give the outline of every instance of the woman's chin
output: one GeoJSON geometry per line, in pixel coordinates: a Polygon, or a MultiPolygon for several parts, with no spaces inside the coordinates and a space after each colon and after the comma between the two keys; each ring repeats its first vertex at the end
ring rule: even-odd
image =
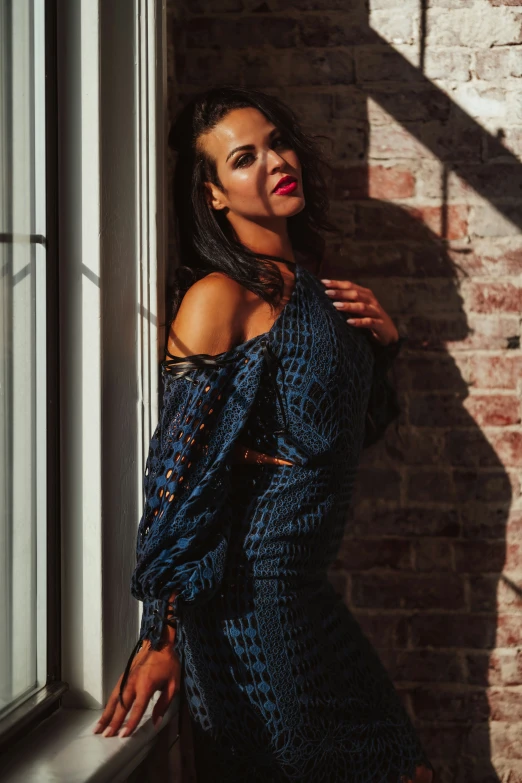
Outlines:
{"type": "Polygon", "coordinates": [[[282,217],[290,217],[300,212],[304,209],[305,205],[305,201],[304,197],[300,196],[295,198],[288,198],[288,201],[278,209],[278,215],[282,217]]]}

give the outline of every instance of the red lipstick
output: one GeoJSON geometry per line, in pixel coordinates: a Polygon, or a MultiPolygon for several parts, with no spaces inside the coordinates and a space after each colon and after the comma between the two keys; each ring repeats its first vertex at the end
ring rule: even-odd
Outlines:
{"type": "Polygon", "coordinates": [[[296,178],[288,175],[286,175],[280,179],[275,188],[273,192],[282,195],[293,192],[298,186],[298,182],[296,178]]]}

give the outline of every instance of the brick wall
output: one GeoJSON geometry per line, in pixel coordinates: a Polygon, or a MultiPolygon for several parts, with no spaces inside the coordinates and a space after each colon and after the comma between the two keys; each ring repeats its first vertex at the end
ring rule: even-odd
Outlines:
{"type": "Polygon", "coordinates": [[[411,343],[396,363],[396,378],[404,413],[383,442],[364,453],[345,540],[331,577],[378,650],[420,732],[438,773],[437,783],[522,780],[522,504],[520,498],[522,466],[520,315],[522,308],[522,90],[522,0],[371,0],[371,11],[364,2],[340,0],[189,0],[169,3],[170,107],[173,112],[192,92],[222,81],[258,87],[286,98],[309,130],[329,136],[324,142],[335,167],[331,216],[343,229],[343,238],[329,241],[321,276],[346,278],[371,287],[411,343]]]}

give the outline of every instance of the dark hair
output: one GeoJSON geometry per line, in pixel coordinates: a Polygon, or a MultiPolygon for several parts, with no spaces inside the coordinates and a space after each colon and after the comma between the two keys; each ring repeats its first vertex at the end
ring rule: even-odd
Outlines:
{"type": "Polygon", "coordinates": [[[302,131],[294,112],[278,98],[254,89],[223,85],[211,88],[193,97],[177,115],[169,135],[169,145],[177,154],[173,184],[173,197],[178,247],[181,263],[174,272],[169,297],[172,303],[172,320],[186,291],[197,280],[213,271],[221,271],[273,305],[279,301],[284,292],[284,279],[274,261],[286,263],[282,257],[252,252],[241,243],[223,212],[214,210],[208,204],[204,181],[210,182],[223,190],[217,171],[216,162],[206,153],[200,141],[202,135],[210,131],[233,109],[248,107],[256,108],[276,125],[300,160],[305,207],[297,214],[288,218],[288,233],[294,252],[319,263],[322,258],[325,244],[321,231],[337,231],[337,227],[327,220],[329,201],[323,167],[330,168],[313,138],[302,131]]]}

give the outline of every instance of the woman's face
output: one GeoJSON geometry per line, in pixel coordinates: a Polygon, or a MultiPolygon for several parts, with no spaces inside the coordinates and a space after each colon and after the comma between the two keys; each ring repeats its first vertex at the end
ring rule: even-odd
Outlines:
{"type": "Polygon", "coordinates": [[[257,109],[249,107],[231,110],[201,141],[206,151],[216,161],[217,171],[223,187],[223,191],[211,183],[206,183],[209,194],[209,202],[214,209],[229,209],[227,216],[232,224],[240,222],[242,218],[263,224],[271,224],[276,219],[287,218],[301,211],[305,205],[303,193],[300,164],[296,152],[288,146],[288,141],[271,121],[257,109]],[[287,175],[297,180],[297,187],[287,194],[274,192],[281,178],[287,175]]]}

